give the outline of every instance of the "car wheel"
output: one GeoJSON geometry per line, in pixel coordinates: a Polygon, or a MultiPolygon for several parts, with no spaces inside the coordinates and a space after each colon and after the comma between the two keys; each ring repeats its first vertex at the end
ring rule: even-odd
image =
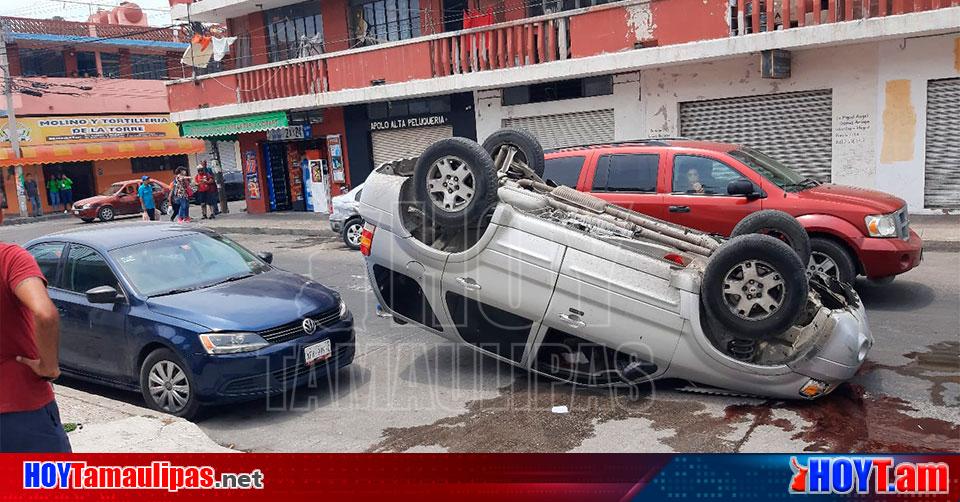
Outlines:
{"type": "Polygon", "coordinates": [[[166,215],[169,206],[169,202],[166,200],[162,200],[157,206],[157,211],[162,215],[166,215]]]}
{"type": "Polygon", "coordinates": [[[363,228],[363,221],[359,218],[356,218],[349,220],[345,223],[341,232],[342,238],[347,247],[353,250],[358,250],[360,247],[360,240],[363,228]]]}
{"type": "Polygon", "coordinates": [[[189,369],[175,353],[168,349],[157,349],[149,354],[145,359],[141,367],[140,376],[140,385],[142,394],[148,406],[155,410],[189,419],[196,415],[199,408],[199,401],[196,395],[194,381],[189,369]]]}
{"type": "Polygon", "coordinates": [[[528,168],[539,177],[542,177],[545,169],[544,150],[535,136],[526,130],[518,129],[501,129],[490,135],[483,143],[483,147],[496,162],[497,157],[502,154],[506,155],[513,154],[513,160],[507,174],[516,177],[524,177],[524,167],[528,168]]]}
{"type": "Polygon", "coordinates": [[[733,229],[731,237],[750,234],[763,234],[773,236],[789,245],[797,254],[803,263],[808,263],[811,253],[811,244],[810,239],[806,231],[798,221],[790,215],[782,211],[774,210],[762,210],[750,214],[740,221],[733,229]]]}
{"type": "Polygon", "coordinates": [[[113,220],[115,216],[114,209],[110,206],[102,206],[98,211],[98,217],[101,221],[105,222],[113,220]]]}
{"type": "Polygon", "coordinates": [[[479,144],[464,138],[454,137],[438,141],[426,149],[417,161],[413,177],[416,199],[421,203],[428,221],[440,226],[455,229],[476,226],[482,217],[496,201],[497,182],[495,168],[491,157],[479,144]]]}
{"type": "Polygon", "coordinates": [[[81,218],[81,220],[85,223],[90,223],[94,221],[94,218],[81,218]]]}
{"type": "Polygon", "coordinates": [[[739,337],[754,339],[759,339],[782,333],[795,322],[806,302],[809,286],[803,263],[791,247],[776,238],[760,234],[750,234],[736,237],[726,242],[712,254],[705,270],[701,294],[709,313],[739,337]]]}
{"type": "Polygon", "coordinates": [[[852,284],[857,274],[855,265],[850,255],[843,246],[830,239],[821,237],[813,237],[811,241],[811,255],[808,261],[807,272],[808,276],[817,273],[823,273],[844,283],[852,284]]]}

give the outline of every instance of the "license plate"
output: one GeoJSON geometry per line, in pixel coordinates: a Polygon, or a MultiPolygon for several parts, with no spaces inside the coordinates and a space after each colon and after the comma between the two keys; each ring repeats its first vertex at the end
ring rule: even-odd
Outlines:
{"type": "Polygon", "coordinates": [[[73,212],[74,215],[77,215],[81,212],[78,210],[74,209],[73,212]]]}
{"type": "Polygon", "coordinates": [[[331,345],[331,341],[328,339],[315,344],[308,346],[304,348],[305,364],[311,365],[319,361],[327,360],[332,354],[331,345]]]}

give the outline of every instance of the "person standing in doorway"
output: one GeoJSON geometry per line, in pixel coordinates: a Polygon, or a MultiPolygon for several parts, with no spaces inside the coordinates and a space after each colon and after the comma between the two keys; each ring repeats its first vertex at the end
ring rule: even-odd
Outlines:
{"type": "Polygon", "coordinates": [[[33,209],[34,216],[42,216],[43,210],[41,205],[38,186],[36,181],[33,177],[33,175],[28,173],[26,176],[25,187],[25,191],[28,199],[33,209]]]}
{"type": "Polygon", "coordinates": [[[47,182],[47,189],[49,197],[49,203],[51,208],[55,211],[59,208],[60,204],[59,191],[60,193],[60,180],[58,174],[51,174],[51,175],[47,182]]]}
{"type": "Polygon", "coordinates": [[[198,172],[195,178],[195,182],[198,188],[198,199],[201,205],[202,215],[202,219],[208,219],[207,207],[210,206],[210,214],[209,218],[213,219],[216,215],[216,197],[217,193],[215,180],[206,165],[205,160],[198,168],[198,172]]]}
{"type": "Polygon", "coordinates": [[[149,183],[149,176],[142,176],[140,184],[138,188],[138,196],[141,206],[143,212],[150,221],[156,221],[156,217],[155,202],[154,197],[153,184],[149,183]]]}
{"type": "Polygon", "coordinates": [[[180,167],[177,172],[172,184],[172,199],[178,207],[177,216],[177,223],[184,223],[190,222],[189,211],[190,201],[189,199],[192,194],[192,189],[190,185],[190,178],[187,174],[186,168],[180,167]]]}
{"type": "Polygon", "coordinates": [[[60,183],[60,201],[64,209],[63,213],[68,213],[70,205],[72,205],[73,200],[72,195],[72,189],[73,181],[65,174],[61,174],[60,183]]]}
{"type": "Polygon", "coordinates": [[[47,293],[46,281],[36,261],[26,250],[14,244],[0,242],[0,323],[3,327],[0,337],[0,452],[41,453],[71,453],[71,447],[61,422],[58,408],[50,382],[60,375],[58,359],[59,333],[59,313],[47,293]]]}

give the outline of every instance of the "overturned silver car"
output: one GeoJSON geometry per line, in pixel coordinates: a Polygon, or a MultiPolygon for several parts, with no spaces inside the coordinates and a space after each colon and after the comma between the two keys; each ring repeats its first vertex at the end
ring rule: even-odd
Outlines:
{"type": "Polygon", "coordinates": [[[505,130],[491,136],[483,146],[459,137],[438,141],[418,157],[381,165],[366,181],[359,210],[365,222],[361,243],[370,279],[383,310],[402,323],[409,322],[527,370],[583,385],[637,384],[660,378],[677,378],[732,392],[784,398],[815,398],[826,394],[855,374],[873,343],[863,307],[852,287],[827,277],[807,277],[804,264],[809,256],[809,241],[798,223],[782,213],[763,211],[746,218],[736,237],[725,239],[652,218],[566,187],[553,187],[542,180],[544,152],[528,132],[505,130]]]}

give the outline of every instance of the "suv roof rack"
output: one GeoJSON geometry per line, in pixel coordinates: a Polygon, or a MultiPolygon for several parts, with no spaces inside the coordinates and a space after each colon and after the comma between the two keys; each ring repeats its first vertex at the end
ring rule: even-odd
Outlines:
{"type": "Polygon", "coordinates": [[[652,138],[625,140],[610,142],[604,142],[547,149],[544,150],[544,153],[550,153],[574,150],[613,147],[629,146],[633,145],[640,146],[670,146],[669,141],[684,141],[690,139],[681,137],[664,137],[662,138],[652,138]]]}

